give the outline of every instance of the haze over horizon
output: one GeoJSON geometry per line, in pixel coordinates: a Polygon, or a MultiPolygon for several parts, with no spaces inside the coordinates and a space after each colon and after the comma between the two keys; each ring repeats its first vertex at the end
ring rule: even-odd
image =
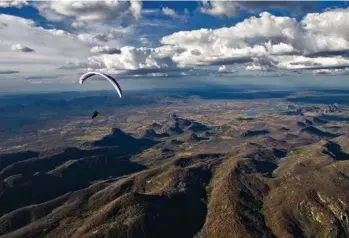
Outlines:
{"type": "Polygon", "coordinates": [[[349,88],[346,78],[349,71],[349,35],[346,31],[349,17],[348,3],[340,1],[318,2],[272,2],[200,1],[143,1],[34,1],[16,0],[14,1],[0,1],[0,88],[1,93],[12,92],[63,91],[80,90],[102,90],[109,89],[110,85],[102,80],[92,80],[82,87],[78,83],[79,75],[89,70],[96,70],[116,76],[125,90],[164,88],[188,88],[206,85],[256,85],[274,88],[349,88]]]}

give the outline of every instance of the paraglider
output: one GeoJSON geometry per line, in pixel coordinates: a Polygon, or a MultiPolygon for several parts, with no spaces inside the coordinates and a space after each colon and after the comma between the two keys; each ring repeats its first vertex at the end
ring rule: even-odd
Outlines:
{"type": "Polygon", "coordinates": [[[98,116],[98,111],[94,111],[92,117],[91,118],[93,119],[98,116]]]}
{"type": "Polygon", "coordinates": [[[88,72],[86,73],[80,77],[79,83],[82,84],[89,78],[92,76],[97,75],[101,76],[108,80],[113,86],[116,90],[120,98],[122,98],[122,90],[120,86],[116,80],[112,77],[106,74],[98,72],[88,72]]]}
{"type": "MultiPolygon", "coordinates": [[[[97,75],[101,76],[108,80],[113,86],[117,92],[120,98],[122,98],[122,90],[120,86],[116,80],[114,78],[109,75],[103,73],[97,72],[87,72],[80,77],[79,82],[81,84],[83,84],[86,80],[92,76],[97,75]]],[[[94,111],[92,117],[91,117],[92,119],[98,116],[98,111],[94,111]]]]}

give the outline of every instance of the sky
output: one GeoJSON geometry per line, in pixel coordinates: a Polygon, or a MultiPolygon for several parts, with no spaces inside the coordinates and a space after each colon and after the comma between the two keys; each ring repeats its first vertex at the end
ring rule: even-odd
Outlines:
{"type": "Polygon", "coordinates": [[[310,2],[272,1],[121,1],[112,0],[100,1],[82,1],[70,0],[50,1],[0,0],[0,92],[53,91],[78,90],[97,90],[111,87],[98,77],[82,87],[78,83],[79,76],[87,71],[93,70],[103,72],[116,77],[123,88],[130,89],[178,87],[183,86],[191,87],[207,84],[263,84],[272,86],[311,85],[326,87],[348,87],[347,78],[349,71],[349,3],[333,1],[310,2]]]}

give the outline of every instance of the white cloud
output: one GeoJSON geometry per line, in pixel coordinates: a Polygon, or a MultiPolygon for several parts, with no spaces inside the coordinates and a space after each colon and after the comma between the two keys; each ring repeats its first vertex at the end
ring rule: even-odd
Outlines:
{"type": "Polygon", "coordinates": [[[116,48],[114,48],[107,46],[95,46],[91,48],[90,52],[94,54],[121,54],[121,50],[116,48]]]}
{"type": "MultiPolygon", "coordinates": [[[[175,52],[172,56],[172,60],[180,66],[214,64],[228,62],[232,63],[241,62],[252,61],[252,59],[261,58],[269,62],[269,66],[272,65],[277,67],[294,69],[298,68],[325,67],[345,64],[346,58],[331,57],[327,59],[323,58],[316,58],[308,59],[308,65],[302,65],[301,62],[292,62],[301,54],[305,55],[323,52],[349,50],[349,39],[347,31],[337,32],[333,34],[329,31],[324,30],[321,34],[317,31],[313,30],[314,22],[311,27],[304,22],[308,22],[310,17],[306,16],[300,24],[295,18],[287,17],[277,17],[267,12],[263,12],[257,17],[251,17],[231,27],[225,27],[213,30],[211,29],[202,29],[198,30],[177,32],[171,35],[166,36],[161,39],[162,44],[184,49],[184,52],[175,52]],[[286,57],[293,54],[293,58],[286,57]],[[310,60],[314,63],[309,64],[310,60]]],[[[335,21],[339,29],[346,27],[346,22],[341,23],[336,18],[335,21]]],[[[327,20],[325,24],[332,26],[327,20]]],[[[250,65],[250,69],[257,68],[250,65]]]]}
{"type": "Polygon", "coordinates": [[[57,22],[62,21],[66,19],[66,17],[58,13],[53,9],[51,7],[51,2],[47,1],[38,1],[33,3],[33,6],[37,8],[38,10],[40,15],[46,19],[53,22],[57,22]]]}
{"type": "Polygon", "coordinates": [[[314,70],[313,69],[312,74],[317,75],[341,75],[348,74],[349,72],[349,68],[345,68],[341,69],[324,69],[314,70]]]}
{"type": "Polygon", "coordinates": [[[225,27],[214,30],[210,29],[202,29],[198,30],[177,32],[171,35],[166,36],[161,39],[161,44],[169,45],[185,49],[184,53],[174,55],[173,60],[182,65],[202,65],[216,63],[222,61],[228,61],[237,62],[248,58],[276,54],[287,54],[300,51],[292,44],[299,34],[298,24],[295,19],[287,17],[277,17],[265,12],[260,14],[260,18],[252,17],[229,28],[225,27]],[[190,54],[194,51],[201,54],[190,54]]]}
{"type": "Polygon", "coordinates": [[[0,22],[0,30],[6,28],[8,25],[6,23],[0,22]]]}
{"type": "Polygon", "coordinates": [[[216,0],[211,1],[207,0],[202,0],[202,6],[199,8],[200,12],[206,14],[218,17],[237,17],[242,9],[251,13],[255,13],[262,10],[273,9],[291,8],[295,10],[301,10],[306,5],[301,5],[291,1],[247,1],[225,0],[220,0],[216,1],[216,0]]]}
{"type": "Polygon", "coordinates": [[[89,47],[76,39],[73,35],[61,30],[52,29],[48,30],[41,27],[36,26],[34,22],[30,20],[10,15],[0,14],[0,22],[7,25],[5,28],[0,29],[1,40],[0,41],[0,71],[16,69],[20,67],[20,72],[16,79],[20,79],[22,75],[29,76],[32,74],[43,73],[48,70],[50,74],[55,74],[56,68],[63,64],[68,60],[72,61],[80,59],[80,60],[88,58],[89,52],[89,47]],[[32,52],[25,54],[20,54],[16,51],[25,52],[32,52]]]}
{"type": "Polygon", "coordinates": [[[74,18],[75,26],[81,21],[101,21],[122,19],[131,22],[137,20],[141,17],[142,7],[142,1],[118,1],[114,0],[92,1],[85,1],[67,0],[62,1],[54,1],[37,4],[37,6],[41,14],[49,19],[55,19],[60,20],[60,17],[70,17],[74,18]]]}
{"type": "Polygon", "coordinates": [[[268,67],[266,66],[259,65],[255,64],[251,64],[251,65],[246,66],[246,70],[251,71],[264,71],[268,70],[268,67]]]}
{"type": "Polygon", "coordinates": [[[343,56],[320,57],[315,57],[295,56],[275,56],[277,57],[273,57],[274,63],[274,64],[277,68],[290,69],[306,69],[327,68],[340,67],[349,66],[349,58],[341,57],[343,56]]]}
{"type": "Polygon", "coordinates": [[[131,1],[130,4],[131,2],[130,10],[135,19],[137,20],[141,17],[142,9],[142,2],[140,1],[131,1]]]}
{"type": "MultiPolygon", "coordinates": [[[[88,55],[86,54],[81,54],[88,47],[78,41],[74,35],[62,30],[52,29],[45,29],[35,25],[35,23],[31,20],[9,15],[0,14],[0,21],[8,26],[0,30],[1,38],[0,47],[0,51],[4,52],[12,46],[13,49],[18,50],[26,46],[30,46],[30,48],[35,49],[35,54],[31,54],[34,56],[39,56],[38,54],[45,56],[54,56],[55,58],[68,57],[76,55],[88,55]]],[[[11,58],[11,55],[7,56],[11,58]]]]}
{"type": "Polygon", "coordinates": [[[25,0],[1,0],[0,3],[0,8],[14,7],[18,8],[22,8],[24,6],[28,5],[27,1],[25,0]]]}
{"type": "Polygon", "coordinates": [[[334,51],[349,50],[349,34],[347,26],[349,23],[349,8],[346,9],[336,9],[330,10],[326,12],[320,13],[313,13],[307,14],[301,22],[302,26],[307,33],[307,35],[304,39],[304,43],[307,51],[310,53],[325,51],[334,51]]]}
{"type": "Polygon", "coordinates": [[[189,31],[181,31],[163,37],[160,42],[164,45],[156,48],[148,48],[122,47],[123,55],[106,55],[89,58],[88,61],[93,60],[106,69],[117,70],[162,69],[166,69],[174,67],[189,67],[203,65],[241,63],[254,62],[246,67],[247,70],[267,70],[271,67],[286,69],[300,69],[344,66],[348,64],[348,60],[344,57],[307,57],[306,54],[345,48],[345,44],[338,44],[339,40],[331,44],[326,44],[335,36],[329,35],[319,35],[303,27],[305,23],[299,23],[295,18],[287,17],[277,17],[267,12],[263,12],[257,17],[251,17],[231,27],[225,27],[213,30],[211,29],[204,29],[189,31]]]}
{"type": "Polygon", "coordinates": [[[150,42],[147,37],[142,36],[142,37],[139,38],[139,40],[141,43],[142,44],[146,46],[150,44],[150,42]]]}
{"type": "Polygon", "coordinates": [[[349,8],[344,9],[335,9],[331,10],[321,13],[313,13],[307,14],[301,22],[304,28],[305,29],[314,33],[322,33],[334,35],[338,36],[349,35],[348,28],[346,27],[349,23],[349,8]]]}
{"type": "Polygon", "coordinates": [[[230,70],[224,65],[223,65],[218,68],[218,72],[229,72],[230,70]]]}
{"type": "Polygon", "coordinates": [[[149,15],[155,14],[160,12],[160,10],[158,9],[143,9],[142,12],[142,14],[149,15]]]}
{"type": "Polygon", "coordinates": [[[269,54],[276,55],[289,54],[293,53],[297,53],[298,51],[292,45],[281,42],[277,44],[272,44],[270,40],[269,42],[265,43],[265,47],[266,47],[269,54]]]}
{"type": "Polygon", "coordinates": [[[298,36],[299,31],[296,19],[288,17],[277,17],[270,14],[271,13],[263,12],[258,18],[254,17],[249,18],[229,28],[225,27],[214,30],[210,29],[202,29],[198,30],[177,32],[162,39],[162,43],[167,44],[189,44],[191,47],[198,43],[208,45],[217,45],[226,48],[239,47],[239,48],[248,46],[250,44],[245,41],[257,41],[265,43],[271,40],[285,40],[290,41],[298,36]]]}
{"type": "Polygon", "coordinates": [[[71,25],[72,27],[77,28],[83,28],[87,26],[86,23],[87,22],[78,21],[74,21],[71,25]]]}
{"type": "Polygon", "coordinates": [[[135,33],[133,27],[128,27],[124,28],[117,26],[112,26],[107,24],[97,23],[90,23],[78,29],[75,34],[78,39],[83,42],[92,46],[101,45],[107,45],[111,47],[118,48],[131,42],[134,41],[135,33]]]}
{"type": "Polygon", "coordinates": [[[157,49],[141,47],[141,48],[127,46],[121,48],[122,54],[116,55],[103,55],[90,57],[88,60],[90,65],[91,64],[99,65],[99,67],[104,68],[115,70],[128,70],[151,69],[155,69],[168,68],[172,65],[167,64],[172,62],[166,58],[166,55],[163,55],[164,51],[158,48],[157,49]]]}
{"type": "Polygon", "coordinates": [[[147,76],[156,77],[168,77],[168,74],[164,73],[150,73],[148,74],[147,75],[147,76]]]}
{"type": "MultiPolygon", "coordinates": [[[[140,17],[141,3],[113,3],[109,1],[97,2],[85,2],[75,5],[70,1],[62,2],[43,2],[49,10],[58,16],[68,20],[65,25],[71,25],[75,28],[70,32],[58,29],[45,29],[36,25],[33,21],[15,16],[0,14],[0,72],[12,72],[20,65],[20,72],[12,76],[36,74],[46,70],[48,74],[67,75],[76,74],[88,69],[117,73],[164,75],[169,71],[208,65],[219,72],[232,72],[229,65],[234,64],[241,64],[247,71],[254,70],[263,71],[271,69],[314,69],[313,74],[325,74],[329,72],[338,74],[343,71],[334,68],[349,67],[349,58],[343,54],[349,50],[349,34],[347,30],[348,9],[339,9],[317,14],[307,14],[301,22],[291,17],[280,17],[264,12],[255,17],[250,17],[230,27],[224,27],[216,29],[203,29],[188,31],[181,31],[162,37],[159,43],[151,44],[152,34],[142,32],[138,35],[134,25],[126,27],[115,25],[103,24],[100,20],[117,19],[118,24],[121,18],[135,18],[140,17]],[[107,11],[107,16],[99,16],[112,3],[117,11],[112,13],[107,11]],[[13,51],[29,51],[34,50],[29,54],[22,54],[13,51]],[[142,43],[145,47],[133,47],[132,44],[138,45],[142,43]],[[88,11],[94,5],[94,11],[88,11]],[[120,48],[123,54],[117,54],[120,48]],[[337,55],[331,54],[334,50],[337,55]],[[161,44],[157,47],[150,46],[161,44]]],[[[2,74],[9,78],[12,74],[2,74]]]]}
{"type": "Polygon", "coordinates": [[[12,44],[14,45],[10,45],[12,46],[10,47],[12,51],[23,52],[34,52],[35,50],[26,46],[24,46],[20,44],[12,44]]]}
{"type": "Polygon", "coordinates": [[[167,7],[166,7],[162,8],[162,10],[163,14],[171,17],[177,17],[177,13],[172,9],[167,7]]]}
{"type": "Polygon", "coordinates": [[[200,8],[200,12],[211,15],[216,16],[220,16],[233,17],[237,15],[237,5],[235,1],[201,1],[203,2],[203,6],[200,8]]]}
{"type": "Polygon", "coordinates": [[[82,60],[76,60],[74,61],[67,61],[63,64],[58,67],[58,69],[69,69],[67,70],[74,69],[85,69],[89,67],[88,63],[86,61],[82,60]]]}

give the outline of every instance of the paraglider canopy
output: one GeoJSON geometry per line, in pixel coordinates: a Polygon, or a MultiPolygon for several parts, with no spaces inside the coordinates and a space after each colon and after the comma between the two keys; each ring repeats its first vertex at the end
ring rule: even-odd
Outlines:
{"type": "Polygon", "coordinates": [[[122,98],[122,90],[120,86],[116,80],[112,77],[109,75],[103,73],[97,72],[88,72],[86,73],[80,77],[79,83],[82,84],[89,78],[92,76],[97,75],[101,76],[108,80],[113,86],[117,92],[120,98],[122,98]]]}

